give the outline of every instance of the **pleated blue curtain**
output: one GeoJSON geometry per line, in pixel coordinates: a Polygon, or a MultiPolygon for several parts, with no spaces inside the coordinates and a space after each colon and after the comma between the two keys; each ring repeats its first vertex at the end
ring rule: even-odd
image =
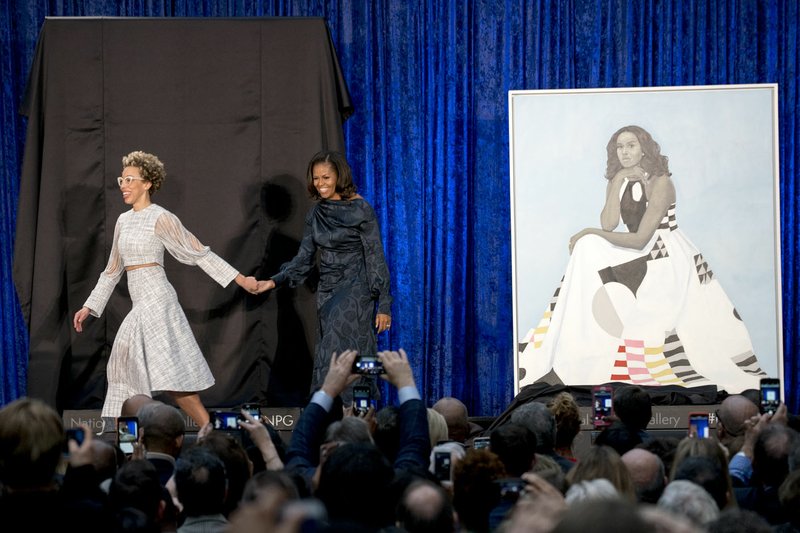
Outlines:
{"type": "Polygon", "coordinates": [[[475,415],[497,415],[513,398],[512,300],[507,91],[529,89],[779,83],[784,377],[790,410],[799,410],[797,355],[798,244],[796,195],[798,144],[798,2],[770,0],[628,0],[513,1],[509,0],[325,1],[164,0],[59,2],[13,0],[0,6],[2,102],[0,217],[0,298],[2,305],[2,385],[0,399],[4,403],[25,393],[27,342],[11,279],[14,227],[25,123],[17,114],[40,27],[45,16],[238,17],[269,16],[321,16],[327,19],[356,111],[345,124],[347,151],[360,192],[373,204],[380,220],[392,276],[394,327],[380,347],[404,347],[412,359],[419,386],[429,403],[446,394],[461,397],[475,415]]]}

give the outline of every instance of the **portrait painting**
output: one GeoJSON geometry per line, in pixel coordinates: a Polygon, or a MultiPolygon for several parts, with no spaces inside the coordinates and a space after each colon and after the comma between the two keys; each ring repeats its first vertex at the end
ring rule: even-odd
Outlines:
{"type": "Polygon", "coordinates": [[[730,394],[758,388],[761,378],[782,376],[777,89],[776,84],[683,87],[509,91],[509,112],[515,391],[537,382],[575,386],[624,383],[652,386],[697,387],[711,385],[730,394]]]}

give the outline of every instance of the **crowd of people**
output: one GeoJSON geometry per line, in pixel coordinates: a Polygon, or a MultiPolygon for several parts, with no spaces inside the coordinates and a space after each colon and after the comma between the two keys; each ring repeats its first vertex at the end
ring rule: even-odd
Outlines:
{"type": "Polygon", "coordinates": [[[361,377],[352,371],[357,352],[350,349],[332,357],[323,382],[303,411],[288,442],[266,421],[243,408],[237,430],[208,426],[188,435],[183,413],[176,407],[140,394],[125,400],[121,411],[136,414],[140,432],[132,454],[123,453],[116,442],[83,428],[82,439],[66,431],[58,412],[37,398],[21,398],[0,408],[0,513],[6,531],[49,531],[71,522],[79,531],[128,532],[396,532],[659,531],[681,532],[766,531],[792,532],[800,528],[800,442],[793,418],[782,403],[776,412],[763,414],[747,393],[730,395],[719,405],[716,432],[679,439],[659,437],[647,429],[653,408],[647,390],[633,384],[616,387],[614,417],[585,450],[574,450],[581,423],[578,405],[569,391],[545,400],[538,397],[515,408],[501,424],[486,429],[471,423],[464,402],[450,397],[425,405],[404,350],[379,352],[385,379],[396,390],[397,404],[358,412],[340,400],[343,392],[361,377]]]}

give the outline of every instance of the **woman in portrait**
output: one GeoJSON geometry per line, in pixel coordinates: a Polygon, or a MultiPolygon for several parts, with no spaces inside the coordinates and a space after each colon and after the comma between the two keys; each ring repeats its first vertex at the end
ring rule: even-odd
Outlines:
{"type": "Polygon", "coordinates": [[[133,306],[116,333],[107,367],[108,388],[102,411],[102,417],[119,417],[124,401],[140,394],[151,396],[156,392],[166,392],[174,399],[178,406],[202,428],[209,423],[210,417],[197,393],[212,386],[215,381],[191,330],[173,287],[166,277],[164,269],[164,249],[182,263],[198,266],[223,288],[233,281],[253,294],[257,288],[256,278],[244,276],[205,246],[185,228],[175,215],[151,201],[151,196],[162,187],[166,177],[165,166],[155,155],[136,150],[122,158],[123,173],[117,178],[123,202],[132,207],[117,218],[109,260],[95,287],[81,309],[74,314],[73,325],[79,334],[83,329],[83,322],[90,316],[98,317],[102,314],[114,288],[125,273],[133,306]]]}
{"type": "MultiPolygon", "coordinates": [[[[259,282],[259,293],[286,284],[294,286],[303,281],[313,271],[319,253],[319,282],[317,290],[317,304],[319,324],[312,381],[312,391],[322,385],[333,353],[340,354],[346,350],[356,350],[359,356],[375,356],[377,352],[377,335],[388,330],[391,324],[391,307],[390,280],[377,221],[373,208],[356,191],[349,164],[341,153],[333,151],[323,151],[314,155],[308,164],[306,176],[309,195],[316,201],[306,215],[304,233],[298,253],[268,280],[259,282]]],[[[370,386],[374,397],[379,397],[374,377],[364,376],[353,385],[370,386]]],[[[352,401],[352,385],[341,396],[346,406],[352,401]]]]}
{"type": "Polygon", "coordinates": [[[642,385],[672,385],[691,386],[715,384],[731,393],[759,386],[759,378],[765,376],[756,358],[747,328],[701,253],[678,226],[676,215],[676,192],[666,156],[661,154],[660,145],[641,127],[631,125],[614,132],[607,145],[606,196],[598,228],[584,228],[569,240],[570,259],[562,281],[539,324],[526,335],[520,351],[520,386],[532,383],[552,372],[565,384],[624,382],[642,385]]]}

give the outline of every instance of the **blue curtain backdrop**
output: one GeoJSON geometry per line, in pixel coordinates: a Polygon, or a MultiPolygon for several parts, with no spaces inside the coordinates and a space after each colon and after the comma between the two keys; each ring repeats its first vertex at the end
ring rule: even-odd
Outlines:
{"type": "Polygon", "coordinates": [[[500,414],[513,398],[513,362],[507,90],[533,89],[769,83],[779,83],[784,372],[789,408],[798,412],[797,327],[798,244],[796,186],[798,179],[798,25],[800,18],[797,1],[571,0],[529,2],[521,0],[367,0],[359,1],[131,0],[123,1],[14,0],[0,3],[0,77],[2,84],[0,222],[0,283],[2,343],[0,402],[5,403],[25,393],[27,340],[11,277],[16,208],[26,123],[18,112],[41,24],[46,16],[213,17],[309,16],[327,18],[356,112],[345,124],[346,150],[362,193],[378,212],[387,250],[395,300],[391,347],[404,347],[413,359],[419,386],[429,402],[447,394],[464,399],[473,415],[500,414]]]}

